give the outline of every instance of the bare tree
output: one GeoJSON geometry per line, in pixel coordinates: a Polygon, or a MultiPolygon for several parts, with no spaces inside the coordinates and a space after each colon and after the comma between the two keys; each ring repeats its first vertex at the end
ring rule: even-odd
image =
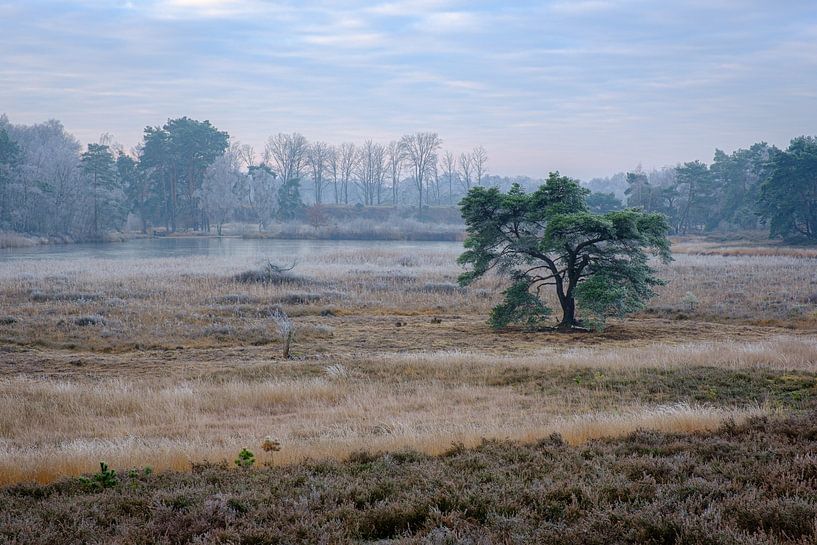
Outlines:
{"type": "Polygon", "coordinates": [[[256,158],[256,154],[254,149],[250,144],[245,144],[239,146],[239,153],[240,159],[244,167],[248,169],[250,167],[255,165],[256,158]]]}
{"type": "Polygon", "coordinates": [[[281,133],[270,137],[265,148],[264,159],[265,163],[272,165],[278,176],[284,182],[301,178],[305,164],[308,150],[308,143],[305,137],[298,133],[286,134],[281,133]]]}
{"type": "Polygon", "coordinates": [[[294,324],[285,312],[279,309],[275,309],[269,316],[275,325],[282,343],[282,356],[285,360],[290,358],[290,348],[295,329],[294,324]]]}
{"type": "Polygon", "coordinates": [[[460,174],[460,180],[464,190],[467,194],[471,187],[473,168],[472,157],[466,153],[461,153],[459,158],[460,174]]]}
{"type": "Polygon", "coordinates": [[[375,203],[380,204],[381,195],[381,191],[384,180],[386,168],[385,162],[386,158],[386,151],[383,145],[367,140],[360,149],[360,161],[358,165],[358,185],[363,195],[365,205],[371,205],[375,203]]]}
{"type": "Polygon", "coordinates": [[[435,158],[434,164],[430,167],[431,171],[429,178],[427,190],[427,201],[430,205],[432,201],[432,196],[435,204],[439,205],[441,201],[441,196],[440,179],[437,159],[435,158]]]}
{"type": "Polygon", "coordinates": [[[340,179],[341,185],[341,192],[344,204],[348,204],[348,188],[350,183],[353,179],[356,170],[360,160],[360,155],[356,146],[352,143],[347,143],[340,144],[339,153],[340,179]]]}
{"type": "Polygon", "coordinates": [[[331,150],[330,146],[324,142],[316,142],[308,147],[307,160],[311,170],[314,187],[315,204],[319,205],[322,204],[322,199],[324,183],[324,175],[330,166],[331,150]]]}
{"type": "Polygon", "coordinates": [[[412,169],[413,179],[418,190],[418,209],[422,213],[423,191],[427,179],[433,175],[433,168],[436,164],[437,160],[436,152],[440,147],[442,142],[437,133],[422,132],[412,134],[403,136],[400,142],[401,147],[403,148],[408,161],[412,169]]]}
{"type": "Polygon", "coordinates": [[[399,142],[391,141],[386,149],[386,157],[387,167],[390,178],[392,193],[392,201],[395,207],[398,205],[399,195],[399,188],[401,171],[405,160],[405,156],[404,151],[399,142]]]}
{"type": "Polygon", "coordinates": [[[340,167],[339,150],[335,145],[331,145],[329,149],[328,164],[327,169],[333,185],[334,193],[334,200],[335,204],[339,204],[340,200],[339,184],[340,172],[340,167]]]}
{"type": "Polygon", "coordinates": [[[487,153],[484,147],[480,145],[475,147],[471,155],[471,162],[473,167],[474,175],[476,179],[476,184],[480,186],[483,178],[487,172],[487,153]]]}
{"type": "Polygon", "coordinates": [[[456,170],[456,160],[453,154],[449,151],[445,151],[441,160],[441,165],[440,165],[443,176],[448,186],[448,203],[453,205],[453,180],[457,173],[456,170]]]}

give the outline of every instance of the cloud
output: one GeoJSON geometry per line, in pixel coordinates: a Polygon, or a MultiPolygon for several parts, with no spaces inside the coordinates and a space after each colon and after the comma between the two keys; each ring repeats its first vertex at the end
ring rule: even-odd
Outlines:
{"type": "Polygon", "coordinates": [[[385,39],[384,35],[379,33],[369,32],[356,33],[352,32],[341,33],[309,34],[303,37],[303,41],[310,44],[314,44],[324,46],[349,47],[353,48],[370,47],[383,43],[385,39]]]}
{"type": "Polygon", "coordinates": [[[409,130],[437,129],[454,152],[480,143],[490,151],[493,171],[538,174],[554,168],[570,169],[573,176],[597,175],[635,164],[710,157],[712,148],[746,145],[756,136],[778,144],[817,126],[816,75],[817,14],[809,2],[797,0],[774,6],[757,0],[747,0],[741,9],[727,9],[738,0],[720,0],[715,8],[700,0],[669,3],[645,0],[590,0],[539,2],[431,0],[385,2],[306,0],[35,0],[0,4],[0,104],[14,122],[33,122],[56,116],[82,139],[93,139],[107,129],[129,146],[136,144],[144,127],[180,114],[209,119],[241,140],[259,147],[271,132],[299,130],[311,138],[329,141],[395,138],[409,130]]]}
{"type": "Polygon", "coordinates": [[[396,17],[404,17],[408,16],[415,17],[421,17],[427,15],[429,12],[444,9],[453,3],[445,0],[408,0],[406,1],[399,1],[376,4],[367,8],[366,11],[373,14],[396,17]]]}
{"type": "Polygon", "coordinates": [[[603,12],[616,8],[620,2],[609,0],[566,0],[554,2],[550,5],[550,10],[555,13],[571,15],[578,15],[603,12]]]}
{"type": "Polygon", "coordinates": [[[453,32],[472,31],[478,30],[481,25],[481,20],[476,14],[462,11],[446,11],[444,12],[434,12],[423,17],[417,27],[423,31],[443,33],[453,32]]]}
{"type": "MultiPolygon", "coordinates": [[[[269,10],[259,0],[154,0],[146,9],[147,13],[155,17],[167,19],[214,18],[236,18],[255,13],[261,13],[269,10]]],[[[132,9],[139,9],[139,5],[127,1],[126,6],[132,9]]]]}

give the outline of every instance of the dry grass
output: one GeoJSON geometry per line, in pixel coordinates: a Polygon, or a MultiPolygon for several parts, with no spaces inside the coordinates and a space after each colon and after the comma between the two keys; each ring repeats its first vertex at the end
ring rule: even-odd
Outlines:
{"type": "Polygon", "coordinates": [[[405,250],[334,250],[301,254],[290,279],[265,283],[238,281],[235,275],[261,266],[257,258],[111,259],[0,262],[0,306],[8,319],[0,320],[3,364],[0,370],[0,484],[32,479],[42,482],[95,469],[101,458],[120,468],[149,465],[159,469],[182,469],[199,460],[232,460],[242,447],[256,448],[267,434],[283,441],[275,463],[287,463],[309,458],[343,458],[358,450],[394,450],[409,447],[429,453],[442,453],[453,441],[473,446],[486,437],[533,441],[558,431],[568,442],[579,443],[602,436],[620,436],[640,427],[672,432],[710,430],[728,417],[739,420],[762,411],[799,408],[817,395],[817,342],[814,338],[817,282],[811,260],[792,257],[681,255],[660,274],[670,280],[645,314],[628,323],[614,321],[606,332],[569,335],[489,331],[483,322],[504,283],[492,277],[465,291],[456,286],[458,245],[437,245],[418,253],[405,250]],[[281,306],[296,322],[295,362],[274,361],[278,347],[266,315],[281,306]],[[700,302],[695,309],[684,308],[683,297],[691,290],[700,302]],[[797,327],[797,336],[776,326],[797,327]]]}
{"type": "Polygon", "coordinates": [[[645,405],[633,399],[601,390],[589,394],[579,389],[546,395],[520,391],[514,386],[458,384],[431,379],[385,383],[330,377],[317,379],[173,383],[116,380],[93,383],[11,380],[0,383],[0,433],[4,439],[0,447],[0,484],[32,480],[44,483],[62,475],[73,475],[93,471],[102,458],[115,467],[151,466],[157,469],[187,469],[192,462],[231,460],[242,447],[256,448],[267,434],[279,438],[285,448],[275,456],[276,463],[293,463],[307,458],[342,459],[357,450],[392,451],[407,447],[434,455],[444,451],[454,442],[472,446],[487,438],[533,441],[557,432],[574,445],[594,438],[620,436],[641,428],[674,432],[711,430],[728,418],[739,420],[760,411],[758,407],[724,408],[678,404],[663,406],[645,405]]]}
{"type": "Polygon", "coordinates": [[[571,444],[605,436],[619,436],[640,428],[677,432],[710,430],[727,418],[739,419],[779,406],[780,395],[796,391],[804,397],[817,395],[817,343],[796,338],[785,337],[756,343],[688,343],[665,349],[657,345],[635,348],[550,350],[526,355],[500,357],[458,352],[399,354],[344,359],[344,363],[312,361],[280,364],[257,361],[218,367],[211,365],[189,370],[186,376],[98,379],[78,375],[71,380],[37,379],[21,376],[0,381],[0,482],[49,481],[60,475],[91,472],[102,458],[117,467],[153,466],[158,469],[184,469],[192,462],[231,460],[242,447],[256,447],[267,434],[280,438],[284,447],[274,461],[288,464],[308,457],[341,459],[360,449],[391,451],[406,447],[437,455],[455,442],[473,446],[485,437],[533,441],[558,431],[571,444]],[[737,393],[726,392],[730,384],[754,371],[751,383],[741,384],[737,393]]]}
{"type": "Polygon", "coordinates": [[[817,258],[817,248],[785,246],[779,243],[775,244],[769,241],[748,243],[744,241],[724,242],[714,242],[690,237],[677,239],[673,245],[673,252],[677,254],[720,256],[725,257],[729,256],[760,257],[790,257],[810,259],[817,258]]]}
{"type": "Polygon", "coordinates": [[[684,342],[677,344],[649,344],[637,347],[601,348],[559,348],[540,350],[526,355],[501,356],[470,352],[454,351],[390,354],[383,356],[383,364],[400,373],[452,379],[458,374],[466,376],[480,372],[487,380],[512,368],[524,368],[532,370],[544,370],[562,367],[619,370],[618,371],[708,366],[733,370],[766,369],[817,372],[817,340],[812,337],[773,336],[761,341],[684,342]]]}
{"type": "MultiPolygon", "coordinates": [[[[406,316],[436,316],[468,322],[464,328],[483,323],[487,311],[498,301],[503,284],[499,278],[487,278],[465,291],[456,286],[458,245],[440,245],[419,253],[385,250],[316,252],[299,258],[295,271],[298,281],[270,284],[235,282],[235,274],[261,266],[255,258],[177,258],[128,260],[96,259],[92,268],[80,260],[0,262],[0,305],[15,322],[0,326],[0,340],[14,344],[115,351],[151,348],[199,347],[274,343],[265,317],[277,305],[309,326],[302,330],[303,340],[310,340],[309,328],[337,325],[331,316],[344,316],[344,323],[373,324],[373,319],[406,316]],[[85,316],[102,316],[98,324],[83,325],[85,316]]],[[[769,325],[817,331],[817,280],[811,260],[789,257],[761,257],[677,255],[674,263],[661,269],[661,276],[669,281],[647,308],[647,314],[665,319],[769,325]],[[689,292],[699,301],[692,308],[684,301],[689,292]]],[[[341,342],[327,344],[333,351],[349,349],[341,342]]]]}

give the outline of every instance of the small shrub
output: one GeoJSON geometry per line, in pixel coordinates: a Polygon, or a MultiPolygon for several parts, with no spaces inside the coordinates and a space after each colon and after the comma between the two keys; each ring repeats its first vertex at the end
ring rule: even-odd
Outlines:
{"type": "Polygon", "coordinates": [[[233,280],[240,283],[257,283],[275,285],[287,284],[304,285],[313,283],[305,278],[300,276],[294,275],[289,272],[292,267],[288,268],[283,268],[268,262],[262,268],[243,272],[233,276],[233,280]]]}
{"type": "Polygon", "coordinates": [[[337,363],[326,367],[324,370],[327,376],[335,379],[346,378],[349,376],[349,371],[342,363],[337,363]]]}
{"type": "Polygon", "coordinates": [[[232,326],[220,324],[215,325],[209,326],[203,329],[203,336],[229,337],[235,335],[235,330],[232,326]]]}
{"type": "Polygon", "coordinates": [[[466,289],[454,283],[446,282],[441,282],[439,283],[425,283],[420,289],[420,291],[428,293],[449,294],[461,294],[465,293],[466,289]]]}
{"type": "Polygon", "coordinates": [[[252,467],[255,463],[255,457],[253,453],[246,448],[242,448],[234,462],[237,467],[243,468],[247,468],[252,467]]]}
{"type": "Polygon", "coordinates": [[[405,255],[398,257],[396,261],[400,266],[405,267],[415,267],[418,265],[418,261],[415,256],[409,255],[405,255]]]}
{"type": "Polygon", "coordinates": [[[0,317],[0,325],[10,325],[15,323],[18,321],[16,317],[10,316],[4,316],[0,317]]]}
{"type": "Polygon", "coordinates": [[[30,300],[37,302],[57,301],[82,303],[102,300],[104,298],[103,294],[99,293],[71,292],[56,292],[48,293],[38,289],[32,289],[29,295],[30,300]]]}
{"type": "Polygon", "coordinates": [[[105,320],[102,316],[98,315],[88,315],[79,317],[74,320],[74,324],[81,327],[97,325],[105,325],[105,320]]]}
{"type": "Polygon", "coordinates": [[[243,293],[237,294],[226,294],[215,299],[214,302],[218,304],[249,304],[259,302],[256,298],[252,297],[247,294],[243,293]]]}
{"type": "Polygon", "coordinates": [[[270,465],[272,462],[273,453],[281,451],[281,444],[278,440],[273,438],[270,436],[266,436],[263,441],[261,445],[262,450],[268,454],[270,458],[268,462],[264,465],[270,465]]]}
{"type": "Polygon", "coordinates": [[[266,452],[277,452],[281,450],[281,445],[279,441],[267,435],[262,443],[262,449],[266,452]]]}
{"type": "Polygon", "coordinates": [[[315,326],[314,330],[318,335],[326,337],[334,337],[334,327],[324,324],[320,324],[315,326]]]}
{"type": "Polygon", "coordinates": [[[699,301],[696,295],[690,291],[687,291],[681,301],[689,312],[693,312],[699,304],[699,301]]]}
{"type": "Polygon", "coordinates": [[[319,302],[321,299],[321,295],[313,293],[294,292],[279,297],[274,301],[281,304],[298,305],[304,305],[319,302]]]}
{"type": "Polygon", "coordinates": [[[79,482],[87,488],[95,490],[101,490],[106,488],[110,488],[117,485],[119,481],[115,470],[110,469],[106,462],[102,461],[100,463],[100,471],[90,477],[80,477],[79,482]]]}
{"type": "Polygon", "coordinates": [[[30,291],[29,296],[29,300],[36,302],[43,302],[48,300],[48,297],[43,291],[36,289],[30,291]]]}

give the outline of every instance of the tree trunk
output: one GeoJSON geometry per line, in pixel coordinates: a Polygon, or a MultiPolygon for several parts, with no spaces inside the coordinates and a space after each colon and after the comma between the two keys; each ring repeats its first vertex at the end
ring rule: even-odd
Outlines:
{"type": "Polygon", "coordinates": [[[563,316],[562,321],[558,324],[558,329],[563,330],[568,330],[573,328],[576,326],[575,311],[575,298],[571,295],[567,295],[560,301],[562,306],[563,316]]]}

